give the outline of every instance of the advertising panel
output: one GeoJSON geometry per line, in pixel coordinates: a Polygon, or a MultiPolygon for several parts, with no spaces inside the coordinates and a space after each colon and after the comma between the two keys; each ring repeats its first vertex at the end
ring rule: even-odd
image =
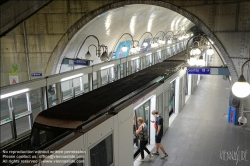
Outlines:
{"type": "Polygon", "coordinates": [[[9,73],[9,75],[10,85],[14,84],[19,83],[18,74],[17,72],[11,72],[13,73],[9,73]]]}
{"type": "Polygon", "coordinates": [[[150,42],[151,44],[151,38],[146,38],[148,39],[144,39],[142,43],[141,42],[140,53],[143,53],[149,50],[151,47],[150,42]],[[147,46],[143,46],[144,42],[145,43],[149,44],[147,46]]]}
{"type": "Polygon", "coordinates": [[[132,43],[132,41],[123,41],[121,42],[120,42],[116,50],[115,54],[114,59],[118,59],[126,57],[129,55],[130,48],[132,43]],[[124,45],[128,48],[126,52],[122,51],[122,48],[124,45]]]}

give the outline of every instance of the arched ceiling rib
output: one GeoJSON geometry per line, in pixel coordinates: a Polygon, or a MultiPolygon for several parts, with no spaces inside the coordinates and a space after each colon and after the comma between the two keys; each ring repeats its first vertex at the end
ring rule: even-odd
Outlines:
{"type": "MultiPolygon", "coordinates": [[[[112,10],[111,10],[100,15],[91,21],[85,26],[80,29],[74,36],[71,40],[66,47],[59,60],[57,65],[57,69],[56,73],[58,73],[62,59],[66,57],[72,58],[76,56],[76,52],[85,38],[89,35],[93,35],[97,36],[101,44],[107,45],[110,52],[113,47],[117,39],[124,33],[131,33],[135,41],[139,39],[143,33],[148,31],[155,35],[159,31],[164,31],[187,30],[191,28],[194,24],[186,18],[179,14],[168,9],[156,6],[150,5],[126,5],[126,6],[112,10]]],[[[97,41],[93,38],[89,38],[86,42],[81,49],[79,53],[79,58],[85,58],[85,55],[90,44],[97,44],[97,41]]],[[[94,62],[93,64],[100,63],[99,58],[95,56],[95,51],[94,47],[90,47],[90,52],[92,53],[94,62]]],[[[70,70],[70,68],[66,66],[62,66],[61,72],[70,70]]],[[[131,40],[130,37],[125,35],[120,41],[131,40]]],[[[142,39],[151,37],[148,35],[146,35],[142,39]]],[[[157,36],[163,36],[160,32],[157,36]]]]}

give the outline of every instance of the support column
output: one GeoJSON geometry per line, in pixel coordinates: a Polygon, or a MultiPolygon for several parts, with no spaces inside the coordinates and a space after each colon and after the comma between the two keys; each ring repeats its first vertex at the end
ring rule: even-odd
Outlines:
{"type": "Polygon", "coordinates": [[[56,104],[58,104],[62,103],[63,99],[61,88],[61,82],[57,83],[56,84],[56,92],[55,96],[56,94],[56,100],[57,98],[56,104]]]}
{"type": "Polygon", "coordinates": [[[142,58],[142,69],[145,69],[146,67],[146,58],[145,54],[142,58]]]}
{"type": "Polygon", "coordinates": [[[30,94],[28,93],[26,93],[26,97],[28,112],[30,112],[29,116],[28,114],[29,120],[29,125],[30,129],[32,129],[33,121],[33,117],[31,105],[30,98],[30,94]]]}
{"type": "Polygon", "coordinates": [[[42,94],[43,100],[44,110],[48,109],[49,108],[48,103],[48,94],[47,87],[42,87],[41,90],[42,90],[42,94]]]}
{"type": "Polygon", "coordinates": [[[152,63],[151,66],[155,64],[155,53],[154,53],[150,55],[152,59],[152,63]]]}
{"type": "Polygon", "coordinates": [[[17,137],[16,125],[15,120],[15,115],[13,105],[12,98],[10,98],[12,97],[8,98],[8,104],[10,117],[12,120],[10,124],[11,124],[12,138],[16,139],[17,137]]]}
{"type": "Polygon", "coordinates": [[[128,75],[130,75],[132,73],[131,68],[131,61],[128,61],[128,75]]]}
{"type": "Polygon", "coordinates": [[[191,95],[192,91],[192,75],[190,73],[188,76],[188,95],[191,95]]]}
{"type": "Polygon", "coordinates": [[[126,77],[127,75],[127,62],[123,63],[123,77],[126,77]]]}
{"type": "Polygon", "coordinates": [[[117,69],[116,71],[117,77],[117,79],[118,81],[121,77],[121,64],[120,66],[121,63],[117,65],[117,69]]]}
{"type": "Polygon", "coordinates": [[[84,90],[83,77],[82,75],[79,79],[80,83],[80,91],[83,92],[84,90]]]}

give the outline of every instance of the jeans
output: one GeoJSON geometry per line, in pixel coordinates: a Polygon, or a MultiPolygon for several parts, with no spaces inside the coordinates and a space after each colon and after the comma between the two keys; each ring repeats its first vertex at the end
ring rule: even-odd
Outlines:
{"type": "Polygon", "coordinates": [[[148,142],[148,140],[142,141],[140,139],[140,148],[141,158],[144,159],[144,149],[149,155],[150,153],[150,152],[147,148],[146,146],[148,142]]]}
{"type": "Polygon", "coordinates": [[[54,101],[54,95],[51,95],[51,99],[53,103],[54,101]]]}

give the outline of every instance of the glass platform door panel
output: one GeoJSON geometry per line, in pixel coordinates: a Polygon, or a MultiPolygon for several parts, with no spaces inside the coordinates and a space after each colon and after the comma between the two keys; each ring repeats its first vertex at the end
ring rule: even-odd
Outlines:
{"type": "Polygon", "coordinates": [[[0,122],[1,122],[0,127],[0,135],[1,133],[0,139],[0,143],[2,143],[11,139],[14,137],[13,132],[13,127],[12,118],[10,114],[10,110],[8,102],[8,98],[4,98],[6,99],[1,99],[0,108],[1,108],[0,111],[0,119],[1,117],[0,122]]]}
{"type": "Polygon", "coordinates": [[[13,105],[15,117],[16,131],[17,136],[18,136],[28,131],[30,131],[33,123],[32,112],[31,107],[31,103],[30,96],[31,92],[27,92],[29,93],[26,93],[14,96],[12,98],[13,105]]]}
{"type": "Polygon", "coordinates": [[[15,116],[18,116],[20,114],[28,111],[27,100],[25,92],[24,94],[17,95],[12,97],[13,106],[14,108],[15,116]]]}
{"type": "Polygon", "coordinates": [[[44,100],[42,92],[42,89],[40,88],[38,89],[37,89],[30,91],[30,98],[32,113],[33,117],[33,121],[34,121],[37,115],[44,110],[44,100]]]}
{"type": "Polygon", "coordinates": [[[119,65],[118,65],[120,68],[120,78],[123,78],[124,77],[124,73],[123,75],[124,71],[124,66],[123,68],[124,64],[122,63],[119,65]]]}
{"type": "Polygon", "coordinates": [[[132,73],[131,74],[135,73],[136,71],[136,62],[135,64],[136,60],[131,60],[131,66],[132,70],[131,68],[132,73]]]}
{"type": "Polygon", "coordinates": [[[82,77],[78,77],[78,78],[73,79],[73,86],[75,97],[80,95],[84,93],[84,90],[83,81],[82,77]]]}
{"type": "Polygon", "coordinates": [[[108,69],[108,83],[113,82],[116,80],[115,75],[116,75],[115,71],[115,67],[111,67],[109,68],[108,69]]]}
{"type": "Polygon", "coordinates": [[[86,74],[82,76],[83,91],[83,93],[85,93],[90,91],[89,83],[90,84],[92,84],[92,80],[89,80],[89,78],[88,74],[86,74]]]}
{"type": "Polygon", "coordinates": [[[108,84],[109,80],[109,69],[104,69],[102,70],[101,71],[101,82],[102,86],[108,84]]]}
{"type": "MultiPolygon", "coordinates": [[[[72,84],[73,84],[72,80],[68,80],[68,81],[61,82],[61,87],[62,97],[63,99],[61,100],[65,101],[73,98],[72,84]]],[[[53,97],[52,95],[51,97],[53,97]]],[[[56,95],[55,96],[56,98],[56,95]]],[[[53,105],[53,102],[52,103],[53,105]]]]}
{"type": "Polygon", "coordinates": [[[136,72],[140,70],[140,65],[141,61],[140,63],[140,58],[139,58],[135,60],[136,66],[136,72]]]}
{"type": "Polygon", "coordinates": [[[8,118],[10,118],[9,109],[8,102],[8,98],[4,98],[6,99],[1,99],[0,106],[1,110],[0,108],[0,120],[3,121],[1,120],[8,121],[8,118]]]}
{"type": "MultiPolygon", "coordinates": [[[[16,124],[17,136],[18,136],[26,132],[31,130],[30,122],[28,121],[30,121],[29,116],[25,116],[21,118],[16,118],[16,124]]],[[[32,121],[31,123],[33,123],[32,121]]]]}
{"type": "Polygon", "coordinates": [[[157,54],[158,62],[162,62],[162,51],[158,51],[157,54]]]}
{"type": "Polygon", "coordinates": [[[12,133],[11,123],[9,122],[7,123],[6,123],[0,126],[0,135],[1,133],[0,139],[0,143],[2,143],[13,138],[12,133]]]}
{"type": "Polygon", "coordinates": [[[146,55],[146,67],[148,67],[152,65],[152,54],[148,54],[150,55],[146,55]]]}

